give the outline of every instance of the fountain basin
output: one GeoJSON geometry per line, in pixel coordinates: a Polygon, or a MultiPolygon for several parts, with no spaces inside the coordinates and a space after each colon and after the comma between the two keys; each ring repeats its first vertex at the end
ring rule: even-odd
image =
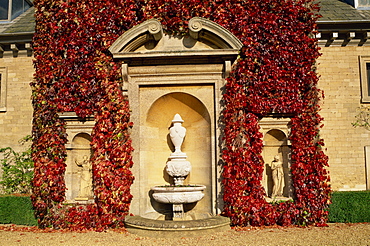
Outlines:
{"type": "Polygon", "coordinates": [[[153,196],[154,200],[160,203],[177,204],[192,203],[197,202],[203,198],[204,197],[204,193],[203,192],[206,188],[206,186],[202,185],[198,185],[196,186],[157,186],[150,188],[153,192],[153,196]]]}

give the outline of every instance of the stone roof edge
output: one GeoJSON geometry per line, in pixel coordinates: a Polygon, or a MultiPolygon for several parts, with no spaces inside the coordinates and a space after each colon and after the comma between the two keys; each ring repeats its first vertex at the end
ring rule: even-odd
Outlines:
{"type": "Polygon", "coordinates": [[[33,36],[35,32],[21,32],[17,33],[0,33],[0,46],[7,46],[13,44],[20,44],[31,43],[32,41],[33,36]]]}
{"type": "Polygon", "coordinates": [[[365,23],[370,23],[370,19],[365,19],[367,20],[324,20],[321,21],[319,20],[315,22],[320,25],[321,24],[348,24],[365,23]]]}

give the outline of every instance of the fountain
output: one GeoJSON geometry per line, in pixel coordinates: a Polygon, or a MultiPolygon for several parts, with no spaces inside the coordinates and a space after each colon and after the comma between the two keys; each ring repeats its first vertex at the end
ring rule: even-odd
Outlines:
{"type": "Polygon", "coordinates": [[[172,219],[168,220],[156,219],[151,219],[139,216],[127,216],[124,221],[129,232],[143,236],[161,237],[186,236],[198,236],[200,231],[207,231],[211,232],[224,231],[229,229],[230,222],[229,218],[209,215],[202,218],[192,218],[188,220],[189,216],[185,216],[184,208],[184,204],[194,204],[199,201],[205,196],[203,192],[207,187],[204,185],[184,185],[184,181],[191,171],[191,164],[187,160],[187,155],[180,150],[185,137],[186,130],[182,125],[183,121],[180,115],[177,113],[172,121],[173,125],[170,129],[170,137],[175,149],[173,153],[171,153],[165,169],[168,174],[174,179],[172,185],[159,186],[155,186],[151,188],[152,197],[156,202],[164,204],[172,204],[172,219]]]}
{"type": "Polygon", "coordinates": [[[173,125],[170,129],[170,138],[175,148],[174,152],[170,154],[169,160],[166,165],[166,171],[173,179],[174,183],[170,186],[157,186],[150,188],[153,193],[153,199],[160,203],[172,204],[173,212],[173,220],[184,220],[184,204],[189,203],[194,203],[200,201],[204,196],[203,190],[207,187],[203,185],[184,185],[184,180],[189,174],[191,170],[191,165],[189,161],[187,161],[187,155],[180,150],[186,134],[186,128],[182,126],[183,121],[180,115],[177,113],[172,121],[173,125]]]}

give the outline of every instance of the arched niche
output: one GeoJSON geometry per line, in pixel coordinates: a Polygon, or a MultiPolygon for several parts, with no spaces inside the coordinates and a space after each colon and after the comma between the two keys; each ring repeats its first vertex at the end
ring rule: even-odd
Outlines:
{"type": "MultiPolygon", "coordinates": [[[[182,125],[187,129],[186,135],[182,147],[182,151],[186,153],[187,159],[191,164],[192,170],[185,180],[184,184],[200,184],[209,187],[204,191],[205,197],[195,205],[196,206],[187,212],[188,216],[201,216],[212,212],[212,203],[211,199],[212,191],[212,158],[211,135],[211,121],[209,113],[205,105],[197,98],[189,93],[179,92],[173,92],[163,95],[153,102],[145,114],[146,119],[141,128],[141,139],[145,139],[141,146],[140,157],[142,169],[146,168],[146,176],[143,180],[147,180],[144,190],[150,190],[151,187],[158,185],[168,185],[173,184],[173,180],[169,176],[165,170],[166,164],[170,155],[174,150],[172,143],[169,136],[169,129],[172,125],[172,120],[175,114],[179,113],[184,121],[182,125]]],[[[163,215],[168,215],[170,207],[156,202],[148,196],[146,211],[153,210],[163,215]]]]}
{"type": "Polygon", "coordinates": [[[263,141],[264,145],[262,154],[264,161],[263,185],[265,189],[268,201],[277,200],[282,200],[291,199],[293,196],[290,167],[291,167],[291,148],[289,139],[290,127],[290,118],[282,118],[278,119],[274,118],[265,118],[260,121],[261,128],[263,135],[263,141]],[[282,168],[280,170],[283,174],[282,176],[281,193],[277,194],[273,194],[274,188],[274,176],[279,172],[279,169],[275,169],[273,162],[275,161],[275,156],[278,156],[279,160],[282,164],[282,168]]]}
{"type": "Polygon", "coordinates": [[[158,125],[162,121],[162,117],[158,117],[158,115],[162,115],[164,119],[168,120],[172,120],[174,113],[175,112],[179,113],[183,118],[190,118],[191,116],[192,123],[196,124],[197,122],[204,121],[208,122],[210,125],[210,116],[208,111],[204,104],[196,97],[190,94],[182,92],[172,92],[162,96],[156,100],[151,106],[147,114],[147,120],[148,124],[154,125],[158,125]]]}
{"type": "Polygon", "coordinates": [[[90,160],[91,156],[91,146],[90,148],[91,136],[87,133],[82,132],[75,135],[71,143],[71,147],[68,151],[67,164],[65,176],[66,183],[67,189],[66,195],[67,201],[85,202],[93,199],[92,173],[92,169],[90,160]]]}
{"type": "Polygon", "coordinates": [[[87,133],[81,132],[83,133],[79,133],[73,137],[72,144],[73,147],[76,148],[84,148],[89,147],[91,140],[91,136],[87,133]]]}
{"type": "Polygon", "coordinates": [[[66,146],[67,151],[66,166],[66,170],[64,178],[67,190],[66,191],[66,202],[71,203],[93,203],[94,201],[93,195],[91,161],[90,160],[92,154],[90,145],[91,141],[91,135],[92,129],[95,123],[93,117],[87,117],[84,119],[79,118],[74,112],[64,112],[58,116],[66,122],[67,143],[66,146]]]}

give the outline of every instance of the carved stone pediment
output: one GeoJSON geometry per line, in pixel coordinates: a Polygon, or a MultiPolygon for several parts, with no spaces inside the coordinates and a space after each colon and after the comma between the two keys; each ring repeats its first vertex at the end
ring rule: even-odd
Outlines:
{"type": "Polygon", "coordinates": [[[216,57],[220,60],[224,60],[234,61],[242,45],[241,41],[236,38],[233,34],[221,26],[207,19],[198,17],[194,17],[189,22],[189,31],[188,35],[182,36],[173,36],[164,34],[161,23],[155,19],[148,20],[134,27],[126,32],[115,41],[109,50],[113,54],[114,58],[122,59],[128,63],[138,59],[163,59],[164,62],[174,58],[178,61],[182,59],[197,58],[212,58],[216,57]]]}

